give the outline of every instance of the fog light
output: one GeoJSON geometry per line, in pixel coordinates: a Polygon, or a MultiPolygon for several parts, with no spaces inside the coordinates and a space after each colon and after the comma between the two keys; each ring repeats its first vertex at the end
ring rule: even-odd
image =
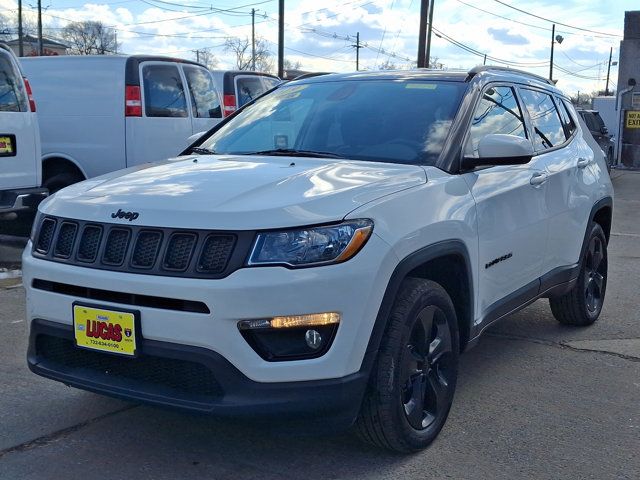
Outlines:
{"type": "Polygon", "coordinates": [[[313,358],[323,355],[330,347],[341,319],[341,315],[335,312],[271,317],[270,319],[241,320],[237,325],[242,335],[252,348],[264,359],[270,361],[277,361],[313,358]]]}
{"type": "Polygon", "coordinates": [[[305,334],[305,339],[307,344],[311,349],[316,350],[321,347],[322,343],[322,337],[317,330],[307,330],[305,334]]]}

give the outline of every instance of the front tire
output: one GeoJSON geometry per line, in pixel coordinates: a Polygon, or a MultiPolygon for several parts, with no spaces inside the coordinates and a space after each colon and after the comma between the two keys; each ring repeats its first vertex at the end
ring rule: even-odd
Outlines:
{"type": "Polygon", "coordinates": [[[459,348],[458,324],[454,307],[450,297],[440,285],[432,281],[414,278],[408,278],[403,281],[390,316],[361,410],[356,423],[356,431],[362,439],[377,446],[403,453],[417,451],[426,447],[435,439],[444,425],[451,407],[457,379],[459,348]]]}
{"type": "Polygon", "coordinates": [[[606,292],[608,260],[607,253],[607,242],[605,234],[600,224],[594,223],[591,227],[586,250],[581,261],[580,273],[576,284],[571,291],[562,296],[548,300],[554,317],[562,324],[576,326],[587,326],[593,324],[598,318],[601,312],[606,292]]]}

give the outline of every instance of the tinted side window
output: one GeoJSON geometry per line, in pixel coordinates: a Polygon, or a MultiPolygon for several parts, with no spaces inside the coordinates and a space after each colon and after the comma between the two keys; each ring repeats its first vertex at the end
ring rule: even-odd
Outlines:
{"type": "Polygon", "coordinates": [[[23,84],[18,72],[16,72],[10,59],[4,54],[0,54],[0,111],[11,112],[16,112],[27,111],[25,97],[23,90],[23,84]]]}
{"type": "Polygon", "coordinates": [[[185,66],[184,70],[191,96],[193,115],[199,118],[221,118],[222,114],[217,92],[214,86],[211,76],[207,70],[199,67],[185,66]]]}
{"type": "Polygon", "coordinates": [[[566,141],[565,133],[557,110],[552,98],[549,94],[529,89],[520,89],[521,96],[530,117],[533,129],[534,149],[540,151],[558,146],[566,141]]]}
{"type": "Polygon", "coordinates": [[[568,137],[572,136],[576,129],[576,125],[571,115],[568,110],[566,105],[563,101],[558,99],[559,106],[559,110],[562,123],[565,129],[565,131],[568,137]]]}
{"type": "Polygon", "coordinates": [[[179,71],[175,65],[148,65],[143,67],[143,75],[145,103],[145,112],[147,117],[188,117],[185,95],[179,71]]]}
{"type": "Polygon", "coordinates": [[[478,145],[481,139],[489,134],[509,134],[526,138],[526,132],[521,111],[514,93],[514,88],[503,86],[489,88],[484,92],[473,117],[465,150],[465,155],[474,157],[478,157],[478,145]]]}
{"type": "Polygon", "coordinates": [[[264,93],[265,89],[260,78],[256,76],[256,77],[237,78],[237,82],[238,108],[251,101],[264,93]]]}

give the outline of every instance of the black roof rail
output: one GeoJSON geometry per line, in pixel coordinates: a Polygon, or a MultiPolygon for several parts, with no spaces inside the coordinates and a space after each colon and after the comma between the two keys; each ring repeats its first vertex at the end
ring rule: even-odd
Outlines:
{"type": "Polygon", "coordinates": [[[468,71],[468,81],[476,75],[483,72],[489,72],[493,71],[506,72],[532,77],[534,79],[550,85],[555,86],[555,82],[536,74],[521,70],[503,66],[481,65],[475,67],[468,71]]]}

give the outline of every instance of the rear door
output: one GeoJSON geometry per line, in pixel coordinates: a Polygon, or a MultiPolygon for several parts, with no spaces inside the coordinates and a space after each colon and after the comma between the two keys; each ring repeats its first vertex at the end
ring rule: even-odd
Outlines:
{"type": "Polygon", "coordinates": [[[127,117],[127,126],[129,130],[127,138],[127,166],[162,160],[179,154],[188,145],[187,138],[192,135],[192,123],[189,112],[188,97],[186,91],[186,83],[182,72],[177,63],[167,62],[156,62],[150,61],[140,63],[140,74],[142,109],[142,117],[127,117]]]}
{"type": "Polygon", "coordinates": [[[221,121],[222,117],[222,109],[220,104],[219,95],[214,85],[212,75],[207,69],[193,65],[184,65],[183,69],[187,84],[191,103],[192,121],[192,133],[197,133],[207,131],[221,121]]]}
{"type": "MultiPolygon", "coordinates": [[[[539,157],[545,161],[545,167],[549,175],[549,191],[548,195],[549,217],[549,236],[545,256],[544,273],[560,268],[575,276],[577,271],[571,272],[570,267],[577,265],[588,220],[593,202],[593,186],[598,181],[593,169],[595,164],[593,150],[582,140],[576,120],[577,116],[571,105],[565,100],[555,97],[556,107],[551,111],[554,125],[559,114],[564,132],[564,138],[558,132],[558,139],[565,138],[554,148],[543,148],[539,157]]],[[[537,99],[531,98],[530,103],[534,104],[537,99]]],[[[559,128],[554,126],[555,131],[559,128]]],[[[547,103],[551,109],[551,104],[547,103]]]]}
{"type": "MultiPolygon", "coordinates": [[[[492,321],[537,295],[547,235],[546,186],[546,175],[543,162],[534,157],[528,164],[480,168],[463,175],[476,202],[477,224],[479,239],[479,287],[477,308],[486,321],[492,321]]],[[[528,138],[523,109],[513,86],[496,84],[486,87],[476,107],[464,147],[465,156],[477,158],[479,141],[489,134],[506,134],[528,138]]]]}
{"type": "Polygon", "coordinates": [[[40,161],[40,147],[36,114],[30,111],[29,101],[21,72],[17,63],[12,54],[0,47],[0,190],[39,186],[38,174],[40,161]]]}

